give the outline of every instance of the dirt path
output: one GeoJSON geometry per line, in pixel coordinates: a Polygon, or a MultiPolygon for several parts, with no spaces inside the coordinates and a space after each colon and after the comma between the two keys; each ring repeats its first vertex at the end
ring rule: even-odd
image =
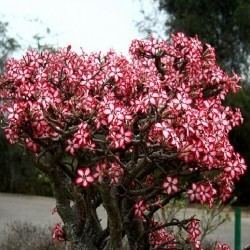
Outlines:
{"type": "MultiPolygon", "coordinates": [[[[47,227],[54,225],[56,223],[61,221],[57,214],[52,215],[52,211],[55,206],[55,200],[51,198],[32,196],[17,195],[11,194],[6,194],[0,193],[0,242],[1,240],[2,231],[6,229],[6,225],[15,222],[13,221],[28,222],[37,225],[47,227]]],[[[233,246],[234,238],[234,217],[231,211],[230,216],[231,220],[225,223],[218,228],[208,239],[217,240],[224,242],[230,243],[231,246],[233,246]]],[[[242,246],[250,243],[250,210],[249,213],[242,213],[242,246]]],[[[101,208],[99,212],[102,219],[102,223],[106,224],[106,219],[105,213],[101,208]]],[[[199,210],[195,209],[189,210],[188,213],[195,214],[199,215],[199,210]]]]}

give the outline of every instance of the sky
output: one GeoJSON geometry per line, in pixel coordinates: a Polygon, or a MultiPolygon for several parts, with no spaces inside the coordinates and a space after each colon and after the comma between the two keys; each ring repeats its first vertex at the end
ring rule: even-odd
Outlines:
{"type": "MultiPolygon", "coordinates": [[[[16,37],[19,43],[21,43],[23,50],[26,50],[28,46],[34,42],[33,36],[37,34],[41,35],[45,37],[44,42],[52,44],[59,47],[64,47],[70,44],[77,52],[81,47],[85,51],[105,51],[111,48],[126,55],[131,40],[135,38],[142,38],[143,36],[135,25],[138,20],[142,20],[142,15],[140,12],[140,4],[139,0],[0,0],[0,14],[1,20],[9,22],[9,35],[16,37]],[[45,33],[48,27],[51,31],[49,35],[45,33]]],[[[149,9],[153,0],[142,0],[145,8],[149,9]]]]}

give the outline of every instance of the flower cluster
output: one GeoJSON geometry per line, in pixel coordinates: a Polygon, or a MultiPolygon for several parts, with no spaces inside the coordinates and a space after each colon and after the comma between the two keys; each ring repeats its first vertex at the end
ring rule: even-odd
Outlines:
{"type": "Polygon", "coordinates": [[[188,237],[191,243],[192,242],[196,244],[198,243],[199,245],[199,241],[198,238],[200,237],[201,233],[199,222],[199,221],[194,219],[190,221],[187,226],[188,237]]]}
{"type": "Polygon", "coordinates": [[[87,123],[79,123],[77,131],[73,134],[73,138],[72,139],[68,139],[67,142],[68,146],[66,147],[65,151],[70,153],[70,154],[74,155],[75,151],[81,148],[88,148],[90,149],[95,147],[95,145],[92,141],[90,135],[90,134],[87,123]]]}
{"type": "Polygon", "coordinates": [[[60,224],[58,222],[54,227],[52,231],[52,239],[55,240],[62,241],[66,241],[65,234],[60,224]]]}
{"type": "Polygon", "coordinates": [[[160,228],[149,233],[149,239],[150,245],[154,247],[155,248],[162,247],[165,249],[176,249],[176,241],[175,237],[172,232],[167,231],[164,227],[162,228],[161,229],[162,223],[155,221],[153,221],[151,227],[154,228],[160,228]]]}
{"type": "Polygon", "coordinates": [[[215,247],[215,250],[230,250],[231,249],[229,245],[227,244],[225,244],[217,243],[215,247]]]}
{"type": "Polygon", "coordinates": [[[187,193],[189,196],[190,201],[198,201],[202,204],[206,203],[210,205],[210,206],[213,204],[214,198],[216,195],[216,189],[214,189],[211,183],[193,183],[191,189],[188,190],[187,193]]]}
{"type": "Polygon", "coordinates": [[[94,176],[99,183],[101,183],[105,180],[110,182],[112,184],[118,184],[122,177],[124,173],[124,171],[122,167],[116,162],[100,162],[96,164],[95,172],[93,176],[94,176]]]}
{"type": "MultiPolygon", "coordinates": [[[[190,201],[211,204],[218,198],[224,200],[229,199],[235,183],[246,170],[245,160],[231,147],[228,137],[230,130],[242,123],[242,117],[239,109],[226,107],[222,103],[229,91],[237,92],[240,78],[235,74],[229,75],[216,64],[214,49],[210,45],[201,43],[197,37],[189,38],[178,32],[168,41],[153,39],[132,41],[129,51],[130,59],[111,51],[105,53],[78,54],[72,51],[70,47],[53,52],[47,51],[39,52],[31,50],[21,59],[11,59],[7,61],[4,73],[0,79],[0,110],[6,136],[9,142],[22,144],[36,156],[57,153],[61,155],[66,154],[68,158],[76,158],[80,161],[78,170],[73,166],[72,183],[88,188],[94,183],[101,186],[104,181],[112,185],[125,185],[125,189],[139,189],[138,194],[145,190],[156,188],[155,195],[144,201],[143,195],[134,199],[135,214],[141,218],[156,200],[160,205],[165,196],[171,197],[185,191],[190,201]],[[148,176],[152,177],[148,182],[148,176]]],[[[193,221],[189,227],[191,238],[194,242],[198,236],[197,222],[193,221]]]]}

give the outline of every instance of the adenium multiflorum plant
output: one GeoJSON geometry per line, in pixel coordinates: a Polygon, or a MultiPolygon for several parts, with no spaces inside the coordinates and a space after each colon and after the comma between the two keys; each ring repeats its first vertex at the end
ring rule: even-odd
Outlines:
{"type": "MultiPolygon", "coordinates": [[[[239,79],[236,74],[228,75],[216,64],[215,51],[210,45],[201,43],[197,37],[189,38],[178,32],[169,42],[155,39],[132,41],[129,59],[112,51],[106,53],[76,54],[70,47],[53,52],[40,52],[29,50],[21,60],[10,59],[6,64],[5,71],[1,78],[1,107],[3,128],[10,143],[18,143],[33,153],[36,164],[43,172],[49,176],[54,187],[57,204],[56,209],[65,225],[57,225],[52,238],[64,239],[70,242],[73,249],[122,249],[125,238],[130,249],[182,249],[183,244],[189,244],[190,249],[201,249],[199,221],[194,217],[183,220],[174,219],[165,223],[156,220],[154,214],[173,199],[184,199],[211,206],[218,200],[227,201],[232,193],[234,184],[245,171],[246,167],[244,160],[231,146],[228,137],[229,130],[243,122],[240,110],[223,106],[222,102],[229,91],[237,92],[239,79]],[[97,208],[101,205],[106,209],[108,219],[107,228],[101,226],[97,208]]],[[[227,245],[217,244],[217,249],[228,249],[227,245]]]]}

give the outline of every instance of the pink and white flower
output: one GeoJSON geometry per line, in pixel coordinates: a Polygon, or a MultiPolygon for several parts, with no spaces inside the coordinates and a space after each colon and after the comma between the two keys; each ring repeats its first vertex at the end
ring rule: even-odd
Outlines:
{"type": "Polygon", "coordinates": [[[164,180],[163,184],[163,188],[165,192],[169,195],[170,195],[177,192],[178,190],[178,181],[177,177],[167,176],[164,180]]]}
{"type": "Polygon", "coordinates": [[[76,184],[85,188],[86,188],[91,185],[94,181],[94,177],[92,176],[90,168],[80,168],[77,170],[77,174],[78,176],[75,181],[76,184]]]}

